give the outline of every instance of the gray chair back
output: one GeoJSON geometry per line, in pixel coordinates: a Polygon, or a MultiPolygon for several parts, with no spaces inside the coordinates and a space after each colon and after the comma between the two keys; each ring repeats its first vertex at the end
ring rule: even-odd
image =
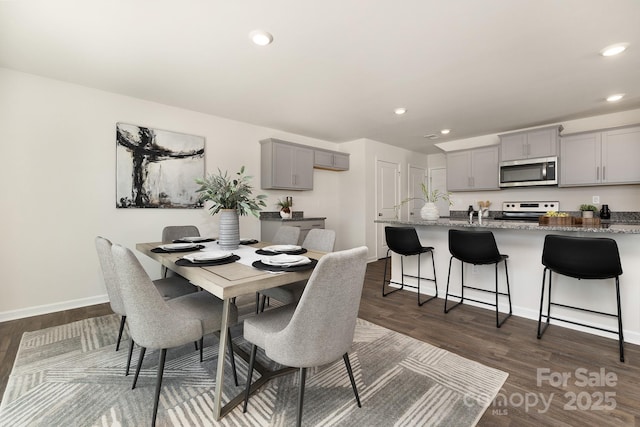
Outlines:
{"type": "Polygon", "coordinates": [[[320,259],[310,278],[292,317],[288,325],[280,331],[270,335],[266,341],[265,349],[267,356],[287,366],[300,367],[308,367],[319,366],[339,359],[351,349],[364,280],[368,250],[365,246],[327,254],[320,259]]]}
{"type": "Polygon", "coordinates": [[[271,243],[275,244],[286,245],[297,245],[298,243],[300,232],[300,228],[291,226],[281,226],[276,233],[271,243]]]}
{"type": "Polygon", "coordinates": [[[318,251],[323,252],[333,252],[335,244],[335,239],[336,235],[334,230],[328,229],[311,229],[306,236],[302,244],[303,248],[310,250],[318,251]]]}
{"type": "Polygon", "coordinates": [[[127,315],[127,322],[132,339],[140,346],[151,349],[159,349],[179,346],[187,342],[199,340],[202,335],[202,325],[200,319],[178,316],[168,305],[158,291],[135,255],[127,248],[114,244],[112,248],[112,254],[120,291],[127,315]]]}
{"type": "Polygon", "coordinates": [[[162,234],[162,242],[169,243],[181,238],[188,237],[199,237],[200,235],[199,229],[193,225],[186,225],[182,226],[168,226],[164,227],[162,234]]]}
{"type": "Polygon", "coordinates": [[[117,314],[124,317],[126,314],[124,303],[118,285],[117,278],[112,255],[112,242],[105,238],[98,236],[95,239],[95,244],[102,272],[105,285],[109,299],[111,309],[117,314]]]}

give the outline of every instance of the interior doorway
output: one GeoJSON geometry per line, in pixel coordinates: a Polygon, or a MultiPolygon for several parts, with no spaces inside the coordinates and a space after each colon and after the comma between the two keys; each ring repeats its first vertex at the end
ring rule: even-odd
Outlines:
{"type": "MultiPolygon", "coordinates": [[[[400,167],[398,163],[380,160],[376,161],[376,215],[378,220],[391,219],[396,219],[396,206],[400,203],[399,198],[399,189],[400,167]]],[[[384,234],[384,228],[385,224],[376,223],[376,252],[376,258],[381,258],[385,256],[388,248],[384,234]]]]}

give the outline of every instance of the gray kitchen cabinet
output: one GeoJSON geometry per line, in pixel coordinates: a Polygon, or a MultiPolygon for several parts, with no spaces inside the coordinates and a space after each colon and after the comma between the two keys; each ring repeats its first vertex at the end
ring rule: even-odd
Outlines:
{"type": "Polygon", "coordinates": [[[308,147],[272,138],[261,140],[261,189],[308,190],[313,190],[313,178],[314,150],[308,147]]]}
{"type": "Polygon", "coordinates": [[[333,170],[340,171],[344,171],[349,169],[349,154],[338,152],[331,151],[327,150],[320,150],[316,149],[314,152],[314,168],[333,170]]]}
{"type": "Polygon", "coordinates": [[[500,157],[501,161],[505,161],[554,156],[558,156],[558,143],[562,126],[557,125],[548,127],[499,135],[500,139],[500,157]]]}
{"type": "Polygon", "coordinates": [[[261,220],[261,241],[267,242],[271,242],[277,231],[282,225],[291,226],[300,228],[300,234],[298,242],[298,245],[301,245],[309,231],[314,228],[325,229],[325,218],[305,218],[303,219],[292,219],[280,220],[276,219],[266,220],[261,220]]]}
{"type": "Polygon", "coordinates": [[[447,169],[447,191],[453,191],[499,190],[498,176],[499,148],[496,144],[492,146],[447,153],[446,157],[447,169]]]}
{"type": "Polygon", "coordinates": [[[640,126],[632,126],[563,136],[560,145],[560,186],[586,186],[632,184],[640,183],[640,169],[637,165],[637,160],[640,156],[640,126]]]}

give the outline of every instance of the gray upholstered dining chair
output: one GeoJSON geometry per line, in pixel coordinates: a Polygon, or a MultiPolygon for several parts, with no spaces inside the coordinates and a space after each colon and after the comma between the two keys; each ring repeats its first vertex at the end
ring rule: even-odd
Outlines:
{"type": "Polygon", "coordinates": [[[366,268],[367,247],[356,248],[327,254],[320,259],[311,276],[297,306],[289,305],[273,309],[244,320],[244,338],[252,344],[243,412],[246,412],[251,388],[251,381],[256,355],[257,347],[263,348],[267,357],[282,365],[299,368],[300,376],[297,410],[297,426],[301,423],[304,392],[307,368],[328,364],[342,358],[346,367],[358,406],[361,406],[348,354],[352,345],[366,268]]]}
{"type": "MultiPolygon", "coordinates": [[[[153,411],[152,426],[156,420],[167,349],[200,340],[200,360],[202,360],[203,336],[220,330],[222,323],[223,302],[207,292],[192,293],[167,301],[160,296],[146,272],[134,254],[128,249],[119,245],[112,245],[113,260],[120,292],[123,300],[131,337],[141,348],[132,388],[135,388],[146,349],[156,349],[160,351],[153,411]]],[[[237,307],[232,303],[229,318],[230,325],[237,322],[237,307]]],[[[230,333],[228,347],[234,375],[237,379],[230,333]]]]}
{"type": "MultiPolygon", "coordinates": [[[[121,320],[119,330],[116,347],[118,352],[126,320],[126,312],[119,289],[111,250],[112,242],[98,235],[95,239],[95,244],[111,308],[115,313],[121,316],[121,320]]],[[[153,283],[157,290],[163,298],[168,299],[177,297],[195,292],[197,289],[185,279],[179,276],[155,280],[154,279],[153,283]]],[[[129,362],[127,365],[127,375],[129,368],[129,362]]]]}
{"type": "MultiPolygon", "coordinates": [[[[300,231],[300,227],[286,226],[281,226],[277,231],[270,243],[280,245],[297,245],[299,239],[300,231]]],[[[255,300],[256,304],[256,313],[258,313],[261,305],[260,303],[260,293],[256,292],[256,296],[255,300]]],[[[264,301],[263,299],[262,306],[264,306],[264,301]]]]}
{"type": "Polygon", "coordinates": [[[297,245],[298,243],[300,232],[300,228],[291,226],[281,226],[275,234],[271,243],[275,244],[284,245],[297,245]]]}
{"type": "MultiPolygon", "coordinates": [[[[289,304],[297,302],[300,298],[306,284],[306,280],[274,288],[266,289],[260,292],[261,296],[259,307],[259,311],[264,311],[264,307],[266,298],[273,298],[285,304],[289,304]]],[[[322,252],[333,252],[335,244],[335,239],[336,235],[334,230],[328,229],[311,229],[306,236],[302,244],[303,248],[310,250],[322,252]]]]}
{"type": "MultiPolygon", "coordinates": [[[[193,225],[184,225],[180,226],[167,226],[163,228],[162,235],[162,243],[171,243],[176,240],[186,237],[199,237],[200,235],[199,229],[193,225]]],[[[162,277],[169,277],[176,276],[180,277],[177,273],[173,272],[163,265],[161,268],[162,277]]]]}

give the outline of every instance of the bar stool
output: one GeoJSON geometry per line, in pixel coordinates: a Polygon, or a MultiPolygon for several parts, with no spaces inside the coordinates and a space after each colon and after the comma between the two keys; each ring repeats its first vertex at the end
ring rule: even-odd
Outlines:
{"type": "Polygon", "coordinates": [[[473,289],[478,291],[495,293],[495,304],[469,298],[467,300],[487,305],[494,306],[496,311],[496,327],[500,328],[505,321],[512,315],[512,311],[507,263],[508,255],[500,254],[492,231],[464,231],[451,229],[449,232],[449,249],[451,254],[445,299],[444,313],[447,313],[454,308],[463,303],[465,299],[464,292],[465,288],[473,289]],[[464,263],[476,265],[480,265],[495,264],[495,291],[469,286],[464,284],[464,263]],[[449,293],[449,287],[452,262],[454,258],[461,260],[461,292],[460,296],[449,293]],[[500,292],[498,286],[498,264],[504,260],[507,293],[500,292]],[[499,296],[507,296],[508,300],[509,310],[508,314],[500,322],[499,317],[498,303],[499,296]],[[448,308],[448,297],[460,298],[460,301],[448,308]]]}
{"type": "Polygon", "coordinates": [[[437,297],[438,293],[433,253],[434,247],[423,247],[414,227],[399,227],[385,226],[385,236],[388,247],[385,262],[382,292],[383,297],[397,291],[402,290],[405,286],[417,289],[418,297],[418,305],[421,306],[425,303],[437,297]],[[389,260],[389,252],[391,251],[401,255],[401,283],[390,280],[387,280],[387,267],[389,260]],[[430,253],[432,258],[433,278],[421,277],[421,254],[430,253]],[[405,256],[413,256],[418,255],[417,276],[410,275],[404,273],[403,261],[405,256]],[[434,282],[435,288],[435,295],[429,297],[427,300],[421,301],[420,285],[421,279],[434,282]],[[404,283],[404,277],[411,277],[417,279],[417,286],[409,285],[404,283]],[[387,283],[401,285],[400,287],[385,293],[385,287],[387,283]]]}
{"type": "Polygon", "coordinates": [[[608,238],[593,238],[571,237],[556,235],[546,235],[543,249],[542,260],[544,267],[538,326],[537,338],[540,339],[549,325],[550,319],[558,320],[611,333],[618,333],[620,361],[624,363],[624,344],[620,297],[619,276],[623,273],[617,244],[615,240],[608,238]],[[617,314],[598,311],[557,303],[551,302],[552,272],[577,279],[615,279],[617,314]],[[618,332],[611,330],[551,316],[550,309],[552,305],[618,318],[618,332]],[[545,282],[547,270],[549,271],[546,321],[546,325],[542,328],[543,307],[545,290],[545,282]]]}

